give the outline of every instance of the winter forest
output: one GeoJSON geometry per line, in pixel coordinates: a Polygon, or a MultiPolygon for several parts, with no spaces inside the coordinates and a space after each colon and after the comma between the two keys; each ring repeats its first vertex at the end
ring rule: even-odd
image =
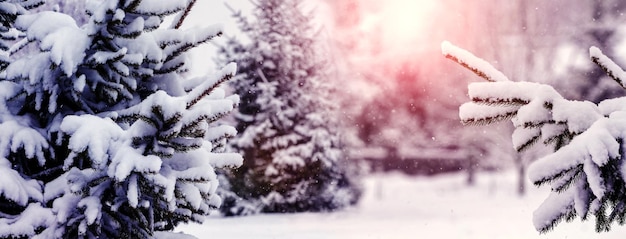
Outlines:
{"type": "Polygon", "coordinates": [[[535,0],[387,0],[0,0],[0,238],[505,238],[623,238],[626,233],[626,31],[626,3],[618,0],[547,1],[535,0]]]}

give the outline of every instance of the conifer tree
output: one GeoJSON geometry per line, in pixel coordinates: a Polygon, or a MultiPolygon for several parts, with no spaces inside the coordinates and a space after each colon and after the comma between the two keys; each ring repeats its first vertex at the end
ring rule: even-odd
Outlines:
{"type": "Polygon", "coordinates": [[[239,66],[238,80],[232,84],[235,92],[242,97],[236,118],[239,137],[233,140],[232,147],[244,155],[244,165],[226,175],[231,187],[230,194],[234,199],[221,209],[225,215],[235,215],[259,212],[280,212],[325,211],[341,208],[355,202],[358,197],[358,189],[346,171],[337,125],[332,118],[333,106],[333,92],[326,79],[328,65],[316,51],[320,49],[309,17],[301,13],[299,0],[263,0],[258,2],[254,12],[255,22],[250,22],[240,14],[236,14],[242,31],[250,40],[249,45],[232,38],[222,50],[222,57],[227,61],[237,62],[239,66]]]}
{"type": "Polygon", "coordinates": [[[219,86],[234,76],[235,66],[230,65],[214,75],[195,78],[186,77],[187,51],[221,34],[220,28],[214,26],[183,31],[175,28],[160,28],[166,16],[188,12],[193,1],[183,0],[162,1],[154,0],[114,0],[92,1],[86,7],[89,21],[79,27],[73,17],[57,12],[27,13],[31,1],[1,1],[0,13],[2,17],[5,33],[18,32],[15,43],[6,47],[7,63],[0,73],[0,228],[0,238],[153,238],[165,235],[181,222],[201,222],[211,209],[219,207],[221,200],[216,194],[217,180],[214,169],[218,167],[235,166],[241,163],[241,155],[223,152],[227,139],[235,135],[235,129],[215,122],[231,110],[238,101],[237,96],[228,96],[219,86]],[[37,50],[18,54],[29,45],[35,45],[37,50]]]}
{"type": "MultiPolygon", "coordinates": [[[[461,106],[459,114],[464,124],[482,125],[504,120],[511,119],[516,129],[513,134],[513,144],[518,151],[526,150],[539,141],[554,148],[554,152],[539,159],[531,165],[528,171],[530,179],[537,185],[551,184],[552,193],[534,213],[533,220],[536,229],[546,233],[563,220],[570,221],[578,217],[584,220],[595,217],[597,232],[608,231],[615,222],[622,226],[626,221],[626,166],[624,158],[624,137],[626,133],[626,97],[607,99],[597,104],[587,101],[576,101],[566,100],[550,86],[531,82],[513,82],[485,61],[447,42],[442,45],[443,54],[490,82],[472,83],[469,87],[469,95],[472,101],[461,106]]],[[[626,73],[596,47],[591,47],[590,52],[591,60],[599,66],[625,90],[626,73]]]]}

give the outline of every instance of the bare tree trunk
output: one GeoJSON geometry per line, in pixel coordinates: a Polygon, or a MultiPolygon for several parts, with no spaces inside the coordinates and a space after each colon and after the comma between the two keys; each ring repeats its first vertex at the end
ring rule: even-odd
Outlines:
{"type": "MultiPolygon", "coordinates": [[[[518,73],[520,78],[526,81],[530,81],[534,75],[536,68],[533,61],[534,61],[532,52],[535,50],[533,35],[529,25],[529,17],[527,1],[521,0],[519,2],[519,6],[521,17],[520,21],[521,33],[520,37],[522,42],[523,47],[523,51],[524,57],[522,65],[522,70],[518,73]]],[[[521,197],[525,195],[526,191],[526,166],[523,155],[518,152],[516,155],[516,161],[518,164],[518,195],[521,197]]]]}
{"type": "Polygon", "coordinates": [[[467,162],[468,164],[466,168],[467,172],[467,178],[466,183],[468,186],[472,186],[475,185],[475,178],[477,163],[477,158],[473,155],[469,155],[467,162]]]}
{"type": "Polygon", "coordinates": [[[382,183],[384,171],[384,162],[385,158],[381,158],[383,159],[378,159],[375,161],[376,166],[375,167],[377,172],[376,176],[377,178],[375,184],[376,182],[375,189],[375,196],[377,200],[382,201],[383,197],[383,183],[382,183]]]}
{"type": "Polygon", "coordinates": [[[516,155],[516,164],[518,171],[518,179],[517,192],[520,197],[525,195],[526,193],[526,165],[521,155],[519,153],[517,154],[516,155]]]}

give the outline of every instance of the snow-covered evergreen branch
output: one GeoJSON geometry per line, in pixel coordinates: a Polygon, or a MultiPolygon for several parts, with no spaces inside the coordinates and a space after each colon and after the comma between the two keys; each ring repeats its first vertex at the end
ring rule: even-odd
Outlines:
{"type": "Polygon", "coordinates": [[[189,0],[189,2],[185,8],[183,12],[182,10],[181,13],[179,13],[172,23],[173,23],[172,28],[175,29],[179,29],[183,24],[189,14],[195,5],[195,4],[197,0],[189,0]]]}
{"type": "Polygon", "coordinates": [[[448,58],[454,61],[473,72],[480,77],[488,81],[494,82],[499,81],[510,81],[503,73],[496,69],[490,64],[482,59],[477,57],[470,52],[456,46],[449,42],[444,41],[441,46],[442,52],[446,58],[448,58]]]}
{"type": "MultiPolygon", "coordinates": [[[[545,144],[554,146],[555,152],[537,160],[529,169],[529,177],[537,185],[550,184],[553,192],[534,213],[534,226],[541,232],[549,231],[562,220],[569,221],[577,217],[587,221],[589,215],[595,215],[596,231],[608,231],[614,222],[623,225],[626,221],[626,171],[624,159],[624,136],[626,132],[626,111],[624,98],[608,99],[596,105],[590,102],[566,100],[551,87],[546,85],[526,82],[490,82],[486,83],[472,83],[469,87],[469,94],[472,101],[460,107],[460,116],[464,123],[490,123],[510,117],[516,129],[513,135],[513,143],[518,151],[526,149],[536,142],[541,141],[545,144]]],[[[475,72],[487,72],[494,71],[490,65],[483,68],[484,61],[475,59],[472,55],[455,47],[448,43],[444,43],[442,48],[445,55],[463,65],[468,65],[477,68],[475,72]]],[[[589,57],[623,87],[624,71],[598,49],[592,46],[589,57]]]]}
{"type": "Polygon", "coordinates": [[[621,87],[626,89],[626,84],[624,81],[626,78],[626,72],[613,61],[608,57],[602,53],[600,49],[596,47],[591,47],[589,50],[589,55],[590,53],[591,60],[604,70],[607,74],[609,76],[618,83],[621,87]]]}

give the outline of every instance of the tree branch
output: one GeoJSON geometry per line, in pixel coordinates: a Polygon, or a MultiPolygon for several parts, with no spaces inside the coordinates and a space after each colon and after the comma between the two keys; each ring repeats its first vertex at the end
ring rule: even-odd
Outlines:
{"type": "Polygon", "coordinates": [[[607,75],[617,82],[622,88],[626,89],[626,85],[622,79],[626,79],[626,72],[606,55],[604,55],[600,49],[596,47],[591,47],[589,50],[590,57],[592,61],[605,71],[607,75]]]}
{"type": "Polygon", "coordinates": [[[175,29],[179,29],[182,25],[186,19],[189,13],[195,4],[197,0],[191,0],[185,9],[174,22],[177,23],[173,25],[174,30],[175,29]]]}

